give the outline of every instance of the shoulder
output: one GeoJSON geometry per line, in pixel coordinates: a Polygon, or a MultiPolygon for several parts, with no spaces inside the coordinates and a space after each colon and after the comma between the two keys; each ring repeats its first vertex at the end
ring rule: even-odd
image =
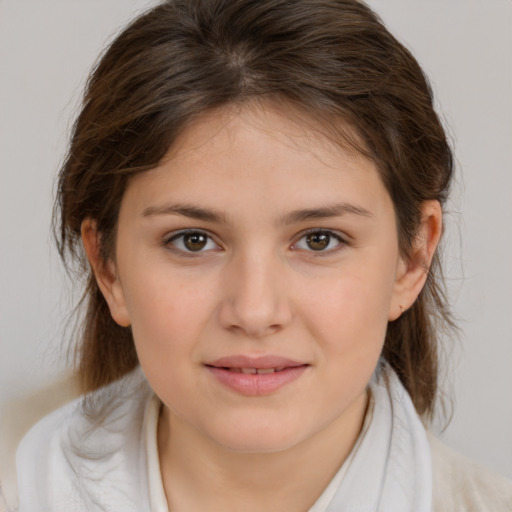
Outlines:
{"type": "Polygon", "coordinates": [[[427,433],[431,449],[433,472],[433,512],[479,512],[512,511],[512,481],[488,469],[477,464],[451,449],[430,433],[427,433]]]}
{"type": "Polygon", "coordinates": [[[43,510],[50,506],[45,499],[55,484],[52,480],[66,464],[63,464],[65,451],[62,450],[62,440],[67,426],[70,422],[79,406],[79,401],[75,400],[51,413],[36,423],[23,438],[16,452],[16,465],[20,510],[32,510],[36,511],[43,510]]]}
{"type": "Polygon", "coordinates": [[[131,504],[136,505],[140,493],[144,494],[144,474],[139,475],[134,469],[140,466],[144,454],[140,451],[144,414],[152,393],[140,371],[136,371],[123,379],[91,394],[74,401],[55,411],[35,425],[21,441],[17,454],[17,465],[20,511],[36,512],[46,510],[69,512],[87,509],[89,504],[106,500],[115,500],[120,496],[129,501],[125,510],[132,510],[131,504]],[[112,480],[123,482],[118,486],[112,486],[112,480]]]}

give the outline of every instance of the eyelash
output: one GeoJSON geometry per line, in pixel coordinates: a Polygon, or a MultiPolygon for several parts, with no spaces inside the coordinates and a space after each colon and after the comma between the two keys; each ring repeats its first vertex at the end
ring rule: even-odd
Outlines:
{"type": "Polygon", "coordinates": [[[315,256],[322,256],[326,255],[331,254],[340,250],[343,246],[348,245],[346,241],[340,235],[335,232],[326,229],[312,228],[302,233],[296,242],[292,245],[292,249],[296,250],[298,243],[310,235],[327,235],[329,238],[328,245],[330,245],[332,240],[334,240],[337,242],[336,246],[328,249],[316,250],[310,248],[308,249],[301,249],[313,254],[315,256]]]}
{"type": "MultiPolygon", "coordinates": [[[[195,235],[202,236],[206,238],[206,242],[205,247],[210,243],[215,244],[216,248],[219,248],[218,244],[213,240],[213,237],[206,232],[202,230],[192,229],[180,231],[171,235],[167,237],[163,240],[163,245],[168,248],[181,254],[185,254],[188,256],[193,256],[205,252],[204,247],[197,251],[189,250],[185,248],[178,247],[175,242],[183,238],[188,235],[195,235]]],[[[212,250],[212,248],[209,248],[205,250],[212,250]]],[[[185,242],[182,240],[182,245],[185,242]]]]}
{"type": "MultiPolygon", "coordinates": [[[[313,249],[299,248],[299,250],[310,252],[316,256],[320,256],[336,252],[348,243],[340,235],[332,231],[324,229],[313,228],[301,233],[299,238],[291,246],[291,250],[297,250],[297,245],[304,239],[311,235],[326,235],[328,238],[328,247],[334,239],[338,243],[333,247],[325,249],[313,249]]],[[[215,244],[216,248],[219,248],[218,244],[213,240],[213,237],[203,230],[190,229],[175,233],[167,237],[163,241],[163,245],[175,251],[188,256],[198,255],[207,251],[214,250],[213,248],[201,248],[196,251],[190,250],[184,247],[178,247],[175,242],[183,238],[188,235],[196,235],[206,237],[205,247],[210,243],[215,244]]],[[[183,246],[184,241],[180,242],[183,246]]]]}

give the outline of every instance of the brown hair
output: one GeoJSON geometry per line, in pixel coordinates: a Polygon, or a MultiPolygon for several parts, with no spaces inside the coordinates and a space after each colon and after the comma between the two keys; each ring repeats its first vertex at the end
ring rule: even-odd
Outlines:
{"type": "MultiPolygon", "coordinates": [[[[275,97],[285,100],[319,120],[338,120],[353,127],[360,142],[358,150],[375,161],[395,206],[401,253],[408,256],[420,221],[420,205],[425,200],[435,199],[445,203],[453,169],[452,154],[443,129],[435,112],[431,89],[416,60],[387,30],[379,19],[365,4],[355,0],[168,0],[134,20],[112,43],[94,69],[87,84],[83,106],[74,126],[69,152],[60,173],[56,213],[61,215],[56,231],[59,249],[65,263],[69,254],[88,278],[84,299],[88,304],[78,347],[78,373],[86,390],[93,390],[124,375],[138,364],[131,331],[116,324],[85,260],[80,241],[81,222],[88,216],[94,219],[101,234],[103,258],[113,256],[118,210],[129,177],[155,167],[188,123],[208,110],[265,97],[275,97]]],[[[438,374],[437,333],[439,321],[450,324],[437,254],[431,265],[426,285],[412,308],[388,326],[383,355],[398,374],[420,414],[431,414],[436,395],[438,374]]]]}

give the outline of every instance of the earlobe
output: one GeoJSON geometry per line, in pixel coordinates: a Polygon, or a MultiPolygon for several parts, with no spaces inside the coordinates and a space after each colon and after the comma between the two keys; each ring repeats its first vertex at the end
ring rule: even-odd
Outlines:
{"type": "Polygon", "coordinates": [[[126,306],[125,299],[121,283],[118,276],[114,262],[110,259],[105,260],[101,252],[101,235],[97,229],[96,223],[93,219],[87,218],[82,222],[81,229],[81,235],[83,246],[92,269],[97,283],[109,307],[113,320],[121,326],[126,327],[130,325],[130,320],[126,306]]]}
{"type": "Polygon", "coordinates": [[[392,321],[400,317],[404,311],[412,306],[425,284],[431,263],[438,245],[442,231],[442,209],[440,203],[436,200],[429,200],[421,204],[421,223],[414,241],[412,251],[407,259],[401,258],[398,267],[388,319],[392,321]]]}

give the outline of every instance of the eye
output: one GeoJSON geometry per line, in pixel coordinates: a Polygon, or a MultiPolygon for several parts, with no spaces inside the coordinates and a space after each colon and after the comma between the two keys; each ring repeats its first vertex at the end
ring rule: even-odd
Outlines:
{"type": "Polygon", "coordinates": [[[296,249],[319,252],[328,252],[335,249],[343,243],[341,237],[330,231],[320,230],[310,231],[303,236],[294,244],[293,248],[296,249]]]}
{"type": "Polygon", "coordinates": [[[174,248],[184,252],[190,252],[194,253],[217,249],[220,248],[212,239],[209,235],[201,231],[187,231],[185,232],[181,232],[173,235],[165,241],[165,245],[170,245],[174,248]]]}

